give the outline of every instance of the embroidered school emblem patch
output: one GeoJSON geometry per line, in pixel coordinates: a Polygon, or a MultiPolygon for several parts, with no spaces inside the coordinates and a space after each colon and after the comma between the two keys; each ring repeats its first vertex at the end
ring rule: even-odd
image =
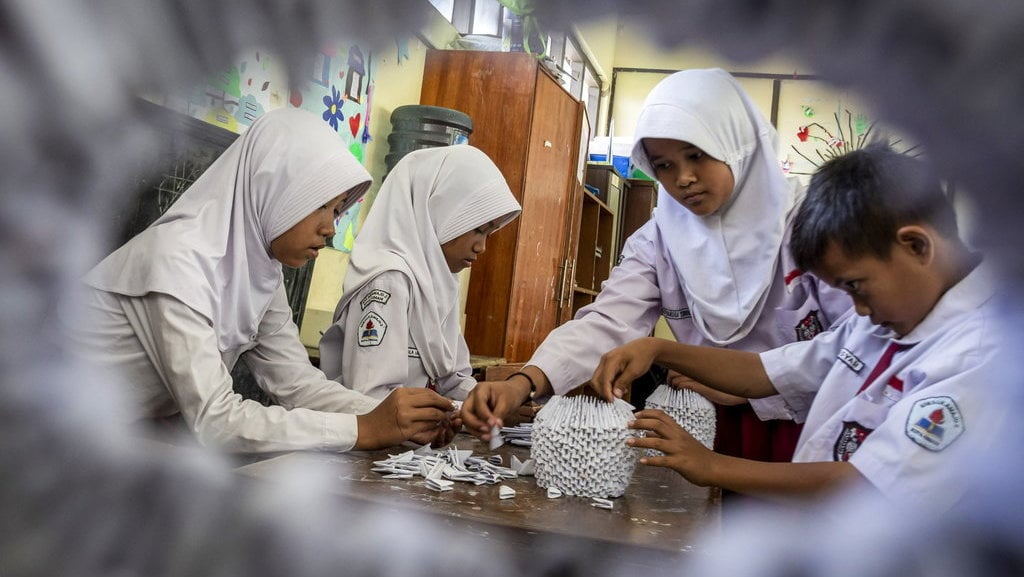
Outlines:
{"type": "Polygon", "coordinates": [[[360,302],[361,311],[363,310],[370,304],[374,302],[380,303],[381,305],[385,305],[392,295],[388,292],[380,289],[373,289],[363,297],[360,302]]]}
{"type": "Polygon", "coordinates": [[[375,312],[371,311],[365,315],[361,321],[360,328],[360,332],[358,344],[362,347],[375,346],[379,345],[382,341],[386,331],[387,325],[383,318],[375,312]]]}
{"type": "Polygon", "coordinates": [[[796,337],[798,341],[807,341],[812,339],[818,334],[823,332],[824,328],[818,317],[819,311],[813,310],[795,326],[796,337]]]}
{"type": "Polygon", "coordinates": [[[844,462],[848,461],[851,455],[862,445],[864,441],[873,430],[867,428],[856,422],[848,422],[844,421],[842,430],[841,430],[834,447],[834,460],[838,462],[844,462]]]}
{"type": "Polygon", "coordinates": [[[837,359],[846,365],[856,373],[859,373],[862,369],[864,365],[862,361],[846,348],[842,348],[837,355],[837,359]]]}
{"type": "Polygon", "coordinates": [[[928,450],[937,452],[947,447],[961,435],[965,429],[962,413],[953,399],[946,396],[922,399],[916,402],[908,415],[905,431],[906,435],[913,441],[928,450]]]}

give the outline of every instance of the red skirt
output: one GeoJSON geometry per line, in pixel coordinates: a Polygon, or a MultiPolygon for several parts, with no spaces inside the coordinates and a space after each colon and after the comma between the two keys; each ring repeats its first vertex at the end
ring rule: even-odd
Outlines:
{"type": "Polygon", "coordinates": [[[761,421],[748,403],[732,406],[716,405],[717,423],[715,442],[715,451],[722,454],[748,459],[769,462],[790,462],[803,425],[789,420],[777,420],[761,421]]]}

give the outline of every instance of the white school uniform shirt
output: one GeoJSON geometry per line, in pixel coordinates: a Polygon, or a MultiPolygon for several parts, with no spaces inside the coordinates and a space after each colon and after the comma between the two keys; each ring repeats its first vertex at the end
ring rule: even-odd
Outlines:
{"type": "Polygon", "coordinates": [[[984,446],[985,429],[1002,416],[992,411],[987,398],[988,372],[1001,344],[994,317],[995,285],[989,265],[983,263],[944,294],[926,318],[911,332],[900,339],[890,330],[872,324],[868,317],[853,317],[811,341],[795,343],[759,355],[772,384],[799,418],[807,417],[794,457],[794,462],[848,461],[887,497],[923,506],[948,507],[957,497],[958,488],[950,464],[964,446],[984,446]],[[858,392],[887,347],[893,342],[912,346],[893,355],[892,364],[862,391],[858,392]],[[966,443],[961,437],[975,437],[966,443]]]}
{"type": "Polygon", "coordinates": [[[464,400],[477,382],[472,375],[469,350],[462,338],[456,342],[456,356],[452,372],[433,379],[428,374],[421,359],[421,355],[409,331],[410,282],[405,275],[396,271],[387,271],[367,282],[355,293],[348,306],[342,310],[335,324],[344,328],[344,343],[341,348],[341,365],[344,374],[338,378],[370,397],[383,398],[394,389],[403,386],[431,388],[442,395],[455,400],[464,400]]]}
{"type": "Polygon", "coordinates": [[[155,292],[136,298],[90,288],[84,299],[91,323],[86,332],[72,332],[80,350],[99,366],[116,369],[137,416],[164,417],[179,413],[201,444],[239,452],[267,452],[306,449],[351,450],[357,439],[356,415],[372,411],[378,401],[339,386],[310,364],[307,352],[300,342],[282,284],[277,291],[253,338],[243,345],[222,352],[217,349],[217,335],[207,319],[174,297],[155,292]],[[260,387],[277,402],[277,406],[265,406],[234,393],[230,369],[240,360],[248,364],[260,387]]]}
{"type": "MultiPolygon", "coordinates": [[[[714,346],[693,323],[674,263],[666,255],[665,240],[652,219],[626,241],[620,262],[613,270],[594,303],[580,309],[573,321],[556,328],[543,342],[528,363],[543,369],[557,394],[562,394],[589,380],[603,353],[637,338],[648,337],[659,317],[663,315],[676,340],[688,344],[714,346]]],[[[728,347],[757,352],[796,341],[810,339],[851,313],[852,302],[847,294],[831,287],[816,277],[798,270],[788,250],[780,251],[776,279],[767,298],[764,311],[748,335],[728,347]]],[[[778,396],[762,399],[751,399],[750,404],[761,419],[792,419],[793,415],[778,396]]]]}
{"type": "Polygon", "coordinates": [[[349,207],[365,192],[372,180],[335,131],[313,113],[286,107],[266,113],[255,121],[158,220],[102,261],[83,278],[87,288],[101,292],[90,296],[95,325],[76,327],[95,361],[118,373],[124,372],[143,409],[139,416],[170,415],[175,405],[200,440],[231,450],[256,452],[311,448],[346,450],[354,446],[357,432],[354,413],[369,412],[377,401],[339,388],[309,363],[284,297],[282,265],[271,254],[271,242],[347,190],[349,207]],[[268,408],[233,392],[229,371],[244,352],[259,385],[281,404],[268,408]],[[318,410],[350,412],[345,415],[313,413],[318,410]],[[104,352],[111,341],[123,347],[104,352]]]}
{"type": "Polygon", "coordinates": [[[381,398],[396,387],[431,387],[452,398],[463,399],[475,383],[470,370],[468,349],[461,333],[458,276],[450,270],[441,246],[494,220],[499,228],[514,220],[521,209],[498,167],[481,151],[467,144],[418,150],[404,156],[387,177],[354,244],[341,299],[336,308],[333,322],[320,340],[320,366],[328,376],[357,391],[381,398]]]}

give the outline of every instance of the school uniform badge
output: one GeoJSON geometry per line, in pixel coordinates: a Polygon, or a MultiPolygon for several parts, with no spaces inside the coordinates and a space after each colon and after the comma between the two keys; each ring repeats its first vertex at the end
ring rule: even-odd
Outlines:
{"type": "Polygon", "coordinates": [[[818,334],[823,332],[824,328],[819,318],[819,310],[813,310],[797,324],[795,328],[796,338],[799,341],[807,341],[812,339],[818,334]]]}
{"type": "Polygon", "coordinates": [[[843,421],[843,427],[835,444],[833,456],[834,460],[838,462],[847,462],[856,450],[862,445],[864,441],[873,431],[856,422],[843,421]]]}
{"type": "Polygon", "coordinates": [[[369,292],[361,299],[360,304],[361,310],[363,310],[370,304],[376,302],[382,305],[386,305],[392,295],[388,292],[380,289],[374,289],[369,292]]]}
{"type": "Polygon", "coordinates": [[[380,315],[375,312],[371,311],[362,318],[360,325],[358,344],[362,347],[377,346],[381,343],[386,332],[387,326],[386,322],[380,315]]]}
{"type": "Polygon", "coordinates": [[[689,308],[684,307],[679,309],[672,309],[662,308],[661,313],[664,318],[668,320],[681,320],[691,318],[692,316],[689,308]]]}
{"type": "Polygon", "coordinates": [[[922,399],[915,403],[909,413],[905,429],[906,435],[913,441],[924,448],[935,452],[943,450],[958,438],[965,430],[962,413],[953,399],[947,396],[922,399]]]}

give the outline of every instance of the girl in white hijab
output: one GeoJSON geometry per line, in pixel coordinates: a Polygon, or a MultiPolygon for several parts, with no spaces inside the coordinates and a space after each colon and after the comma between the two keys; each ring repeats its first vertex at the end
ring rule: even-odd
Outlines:
{"type": "Polygon", "coordinates": [[[415,151],[402,158],[385,180],[353,248],[342,297],[335,311],[334,323],[320,341],[321,367],[327,375],[348,387],[378,398],[400,387],[428,387],[452,399],[463,399],[476,383],[471,374],[468,349],[460,330],[459,281],[456,273],[468,267],[485,250],[487,236],[512,221],[522,210],[499,170],[483,152],[466,144],[415,151]]]}
{"type": "MultiPolygon", "coordinates": [[[[735,79],[722,69],[680,71],[659,83],[646,98],[636,127],[632,161],[660,182],[658,200],[653,218],[629,238],[623,249],[621,259],[593,304],[580,310],[575,319],[552,332],[517,378],[502,384],[481,383],[462,411],[466,424],[486,437],[492,423],[525,400],[531,387],[540,392],[565,392],[589,380],[602,354],[633,339],[649,335],[661,315],[679,342],[722,346],[758,352],[812,337],[847,313],[852,303],[847,295],[796,269],[787,247],[789,221],[801,196],[797,181],[787,179],[779,164],[777,134],[735,79]],[[505,392],[495,394],[491,389],[501,386],[505,392]]],[[[754,401],[718,396],[711,399],[720,402],[716,446],[720,452],[757,460],[789,461],[800,431],[778,396],[754,401]]],[[[709,392],[691,381],[689,387],[709,392]]],[[[599,391],[610,400],[614,392],[599,391]]]]}
{"type": "Polygon", "coordinates": [[[158,220],[87,273],[89,324],[75,329],[80,344],[96,364],[119,371],[144,417],[165,417],[179,414],[201,442],[232,451],[258,452],[316,448],[342,450],[391,446],[416,435],[420,441],[431,439],[451,404],[437,395],[397,396],[384,403],[338,386],[313,367],[300,340],[284,293],[282,264],[297,267],[316,256],[334,230],[333,220],[363,195],[372,181],[368,173],[348,152],[338,135],[313,114],[295,109],[280,109],[259,117],[158,220]],[[231,369],[243,355],[258,384],[278,403],[267,407],[232,392],[231,369]]]}

